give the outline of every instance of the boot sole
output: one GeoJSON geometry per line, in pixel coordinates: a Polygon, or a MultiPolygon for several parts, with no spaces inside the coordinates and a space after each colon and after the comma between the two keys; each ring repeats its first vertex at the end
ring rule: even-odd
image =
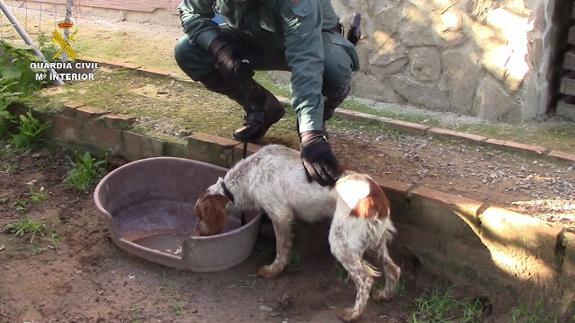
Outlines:
{"type": "Polygon", "coordinates": [[[271,121],[269,125],[266,126],[261,128],[259,132],[257,134],[250,138],[242,138],[238,137],[234,132],[233,134],[233,138],[239,141],[245,142],[249,142],[254,143],[258,141],[263,138],[271,126],[279,121],[284,116],[286,112],[282,105],[282,112],[275,118],[271,121]]]}

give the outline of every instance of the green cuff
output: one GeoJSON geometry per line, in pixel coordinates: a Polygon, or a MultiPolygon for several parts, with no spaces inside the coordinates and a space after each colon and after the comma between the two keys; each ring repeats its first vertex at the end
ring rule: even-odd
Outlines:
{"type": "MultiPolygon", "coordinates": [[[[316,130],[322,130],[324,122],[323,121],[323,111],[311,111],[307,113],[303,113],[298,116],[299,132],[301,133],[305,131],[316,130]]],[[[320,110],[319,108],[314,110],[320,110]]]]}

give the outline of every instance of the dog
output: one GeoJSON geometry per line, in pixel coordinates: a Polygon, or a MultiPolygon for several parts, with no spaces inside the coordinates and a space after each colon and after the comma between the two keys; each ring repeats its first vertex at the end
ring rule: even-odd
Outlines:
{"type": "Polygon", "coordinates": [[[309,181],[297,152],[286,147],[278,145],[269,145],[262,148],[254,154],[239,162],[214,184],[200,195],[195,205],[194,212],[198,219],[196,230],[198,235],[212,235],[222,232],[228,212],[255,210],[265,212],[272,221],[276,238],[276,256],[274,262],[258,269],[258,275],[268,278],[273,278],[280,274],[289,262],[292,245],[292,223],[296,218],[308,222],[312,222],[327,218],[332,218],[329,234],[329,241],[331,252],[347,271],[357,288],[356,300],[353,307],[346,309],[338,315],[343,321],[351,321],[359,318],[367,304],[374,278],[382,275],[362,257],[366,252],[375,254],[382,267],[385,277],[385,288],[372,294],[375,300],[387,300],[393,298],[401,271],[388,254],[387,243],[392,239],[395,229],[390,218],[389,202],[385,194],[376,182],[368,176],[350,171],[345,171],[333,188],[321,186],[314,182],[309,181]]]}

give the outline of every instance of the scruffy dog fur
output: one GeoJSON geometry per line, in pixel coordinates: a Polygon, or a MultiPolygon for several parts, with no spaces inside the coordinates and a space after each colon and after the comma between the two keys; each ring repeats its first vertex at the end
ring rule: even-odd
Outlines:
{"type": "Polygon", "coordinates": [[[332,218],[329,235],[330,251],[349,273],[357,288],[357,293],[354,306],[343,311],[338,317],[346,321],[355,320],[361,315],[366,306],[374,278],[381,275],[375,268],[362,258],[365,252],[375,253],[385,276],[385,286],[382,290],[374,292],[372,297],[377,300],[386,300],[393,297],[400,274],[400,269],[389,256],[387,245],[395,231],[390,218],[389,202],[381,188],[367,175],[346,171],[338,181],[333,189],[308,181],[298,153],[286,147],[277,145],[268,145],[249,157],[239,162],[214,184],[201,194],[196,203],[195,213],[198,218],[197,233],[201,235],[213,235],[222,231],[227,217],[226,209],[264,211],[273,223],[276,239],[276,257],[272,264],[260,268],[258,274],[263,277],[272,278],[280,274],[289,262],[292,243],[292,224],[295,218],[308,222],[312,222],[325,218],[332,218]]]}

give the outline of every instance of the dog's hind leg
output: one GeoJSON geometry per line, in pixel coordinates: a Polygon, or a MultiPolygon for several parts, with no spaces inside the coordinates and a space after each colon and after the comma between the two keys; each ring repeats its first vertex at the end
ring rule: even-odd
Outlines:
{"type": "Polygon", "coordinates": [[[357,291],[356,298],[353,308],[347,308],[339,314],[340,319],[347,321],[351,321],[357,319],[363,312],[367,304],[371,287],[375,277],[381,275],[374,268],[365,261],[362,260],[364,249],[361,248],[357,249],[358,245],[350,242],[350,236],[343,233],[342,226],[332,223],[329,239],[331,252],[347,271],[349,275],[355,283],[357,291]],[[357,247],[354,250],[353,246],[357,247]]]}
{"type": "Polygon", "coordinates": [[[374,280],[374,278],[377,274],[370,265],[363,261],[360,257],[342,253],[335,253],[334,255],[346,270],[354,282],[357,290],[356,299],[353,308],[347,308],[338,315],[343,321],[351,321],[357,319],[363,312],[367,304],[369,297],[369,293],[374,280]]]}
{"type": "Polygon", "coordinates": [[[292,223],[294,217],[292,211],[288,209],[281,210],[283,211],[273,210],[274,214],[269,211],[267,212],[273,224],[276,241],[276,257],[272,264],[261,267],[258,271],[258,275],[267,278],[273,278],[280,274],[289,263],[292,245],[292,223]]]}
{"type": "Polygon", "coordinates": [[[384,272],[385,280],[385,284],[384,288],[373,293],[373,298],[376,300],[389,300],[394,297],[397,285],[400,277],[401,271],[400,267],[397,266],[389,255],[387,244],[388,239],[384,238],[380,242],[378,248],[374,251],[378,253],[378,258],[380,262],[384,272]]]}

